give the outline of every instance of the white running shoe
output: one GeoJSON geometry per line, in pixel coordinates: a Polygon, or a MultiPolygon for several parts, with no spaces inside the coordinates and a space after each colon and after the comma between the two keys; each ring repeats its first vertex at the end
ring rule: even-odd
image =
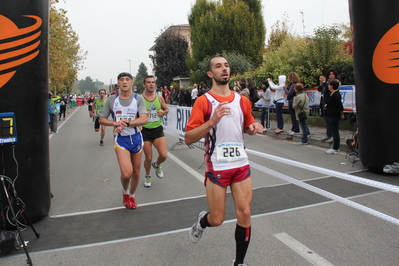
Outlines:
{"type": "Polygon", "coordinates": [[[205,216],[207,213],[207,211],[202,211],[198,214],[197,221],[195,224],[194,223],[190,230],[190,238],[193,243],[198,243],[201,237],[203,232],[206,229],[201,227],[200,222],[201,218],[205,216]]]}
{"type": "Polygon", "coordinates": [[[340,150],[330,149],[325,152],[328,154],[337,154],[341,151],[340,150]]]}
{"type": "Polygon", "coordinates": [[[155,172],[158,178],[162,179],[164,176],[162,169],[162,166],[158,166],[158,167],[155,166],[156,162],[154,160],[152,163],[152,166],[155,170],[155,172]]]}
{"type": "Polygon", "coordinates": [[[151,187],[151,176],[145,176],[144,187],[151,187]]]}
{"type": "MultiPolygon", "coordinates": [[[[248,266],[245,264],[238,264],[238,266],[248,266]]],[[[232,261],[232,266],[234,266],[235,260],[232,261]]]]}

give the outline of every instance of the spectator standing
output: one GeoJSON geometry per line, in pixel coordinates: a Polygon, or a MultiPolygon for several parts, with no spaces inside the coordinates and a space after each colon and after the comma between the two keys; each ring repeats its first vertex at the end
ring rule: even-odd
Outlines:
{"type": "Polygon", "coordinates": [[[77,99],[76,94],[73,94],[71,98],[71,105],[72,109],[74,107],[76,107],[76,103],[77,99]]]}
{"type": "Polygon", "coordinates": [[[301,142],[298,142],[299,145],[308,145],[308,136],[311,134],[307,125],[307,119],[309,112],[309,98],[304,91],[304,87],[302,83],[296,83],[294,89],[296,93],[296,96],[294,96],[293,101],[293,107],[295,111],[297,120],[298,120],[302,130],[302,135],[301,142]]]}
{"type": "Polygon", "coordinates": [[[252,107],[254,107],[256,102],[258,102],[260,98],[258,94],[258,92],[254,83],[253,82],[252,78],[247,78],[246,80],[247,88],[249,92],[249,99],[252,104],[252,107]]]}
{"type": "Polygon", "coordinates": [[[196,99],[197,99],[198,95],[198,91],[197,84],[194,84],[194,87],[192,91],[191,92],[191,106],[193,106],[196,99]]]}
{"type": "Polygon", "coordinates": [[[185,96],[184,98],[185,92],[185,90],[183,86],[180,86],[180,89],[178,93],[178,98],[179,106],[184,106],[185,102],[185,96]]]}
{"type": "Polygon", "coordinates": [[[333,139],[333,148],[326,151],[327,154],[338,154],[340,150],[339,149],[340,144],[339,123],[341,119],[344,119],[343,107],[341,99],[341,96],[339,92],[339,81],[335,79],[330,81],[328,87],[331,93],[327,103],[325,107],[327,112],[326,113],[330,120],[331,124],[331,128],[333,139]]]}
{"type": "Polygon", "coordinates": [[[170,103],[169,98],[170,100],[170,92],[168,88],[166,87],[168,86],[164,86],[164,92],[165,96],[164,99],[166,104],[169,104],[170,103]]]}
{"type": "Polygon", "coordinates": [[[330,94],[330,92],[328,88],[328,83],[325,76],[321,75],[319,79],[320,83],[318,87],[318,90],[321,94],[321,103],[320,101],[321,108],[320,112],[325,122],[326,128],[326,135],[320,140],[325,141],[329,141],[327,142],[333,141],[332,136],[331,127],[331,123],[329,118],[326,113],[326,109],[325,107],[328,101],[330,94]]]}
{"type": "Polygon", "coordinates": [[[329,95],[328,85],[326,79],[324,75],[320,75],[319,80],[318,91],[319,91],[321,95],[320,100],[320,111],[319,113],[321,117],[324,117],[325,113],[324,105],[326,104],[325,98],[327,97],[327,100],[329,95]],[[325,95],[326,94],[328,95],[325,95]]]}
{"type": "Polygon", "coordinates": [[[184,98],[185,106],[190,107],[191,107],[192,100],[191,95],[191,93],[189,89],[185,89],[184,96],[184,98]]]}
{"type": "Polygon", "coordinates": [[[52,134],[57,133],[58,133],[57,126],[57,111],[55,102],[59,100],[62,97],[58,96],[52,97],[52,93],[49,93],[49,101],[48,99],[49,107],[49,117],[50,131],[52,134]]]}
{"type": "Polygon", "coordinates": [[[178,103],[178,93],[174,87],[172,86],[170,86],[171,90],[170,99],[172,105],[177,105],[178,103]]]}
{"type": "Polygon", "coordinates": [[[328,80],[324,83],[323,81],[323,87],[318,89],[320,90],[318,91],[322,90],[323,102],[324,119],[326,123],[326,136],[321,139],[323,141],[329,142],[329,143],[333,142],[333,138],[331,120],[328,116],[327,111],[324,106],[326,105],[329,99],[329,97],[331,93],[328,86],[330,81],[336,79],[338,80],[338,75],[336,70],[332,68],[331,68],[327,70],[325,78],[322,80],[328,80]]]}
{"type": "Polygon", "coordinates": [[[247,87],[247,86],[246,82],[241,82],[240,85],[241,89],[240,94],[241,95],[245,97],[250,101],[250,92],[248,88],[247,87]]]}
{"type": "Polygon", "coordinates": [[[264,92],[262,96],[262,105],[261,120],[261,124],[264,128],[264,132],[268,130],[270,127],[270,114],[269,109],[271,105],[271,92],[267,85],[269,85],[267,81],[263,81],[262,83],[262,87],[264,92]]]}
{"type": "Polygon", "coordinates": [[[274,131],[274,133],[278,134],[284,131],[283,126],[284,128],[284,122],[282,110],[284,105],[284,88],[286,80],[286,76],[285,75],[281,75],[277,78],[279,78],[279,84],[278,86],[274,84],[272,80],[268,77],[268,82],[271,89],[275,91],[275,93],[273,103],[275,104],[276,112],[277,127],[274,131]]]}
{"type": "Polygon", "coordinates": [[[290,84],[288,88],[284,88],[284,92],[286,93],[287,97],[288,104],[292,125],[291,130],[287,134],[294,135],[299,133],[299,124],[297,119],[295,110],[292,105],[293,105],[293,98],[294,98],[296,94],[295,89],[295,84],[299,82],[300,82],[300,78],[296,72],[290,72],[287,77],[288,79],[288,83],[290,84]]]}
{"type": "Polygon", "coordinates": [[[61,96],[60,103],[59,122],[60,120],[61,122],[61,118],[63,115],[63,121],[65,121],[66,108],[67,108],[66,98],[63,96],[61,96]]]}

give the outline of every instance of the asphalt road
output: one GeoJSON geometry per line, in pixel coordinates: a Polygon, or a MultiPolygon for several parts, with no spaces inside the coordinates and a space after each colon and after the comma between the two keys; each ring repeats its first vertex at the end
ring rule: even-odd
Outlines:
{"type": "MultiPolygon", "coordinates": [[[[140,185],[136,194],[139,207],[135,211],[124,209],[122,201],[119,169],[113,147],[111,128],[108,128],[104,146],[99,146],[99,133],[95,133],[86,106],[74,109],[67,119],[59,128],[59,134],[52,135],[50,141],[51,191],[54,196],[49,216],[33,225],[42,237],[36,238],[29,227],[22,233],[34,265],[230,265],[235,253],[234,231],[235,225],[233,204],[229,194],[225,224],[216,228],[207,228],[200,242],[194,245],[189,241],[188,232],[199,211],[207,208],[203,180],[203,151],[197,148],[191,149],[184,145],[178,145],[171,151],[163,167],[165,177],[161,180],[153,176],[152,188],[146,188],[140,185]]],[[[398,194],[362,184],[365,179],[392,185],[393,190],[398,190],[399,180],[396,176],[374,174],[365,169],[358,163],[353,166],[345,158],[345,153],[334,155],[325,155],[325,148],[314,145],[300,146],[291,141],[264,134],[245,137],[247,149],[278,157],[274,160],[250,154],[254,193],[252,205],[252,237],[245,264],[251,265],[399,265],[399,221],[398,194]],[[358,183],[336,177],[337,173],[364,178],[358,183]],[[360,210],[342,203],[346,201],[359,203],[360,210]],[[362,205],[376,212],[374,216],[362,210],[362,205]],[[380,212],[391,217],[391,222],[380,218],[380,212]],[[325,170],[321,173],[310,170],[313,165],[325,170]],[[301,162],[304,168],[295,167],[293,162],[301,162]],[[309,190],[317,187],[318,194],[309,190]],[[284,164],[279,158],[290,160],[284,164]]],[[[26,265],[26,256],[22,248],[6,256],[0,255],[0,265],[26,265]]],[[[177,137],[167,135],[168,148],[177,142],[177,137]]],[[[142,181],[144,181],[144,170],[142,166],[142,181]]]]}

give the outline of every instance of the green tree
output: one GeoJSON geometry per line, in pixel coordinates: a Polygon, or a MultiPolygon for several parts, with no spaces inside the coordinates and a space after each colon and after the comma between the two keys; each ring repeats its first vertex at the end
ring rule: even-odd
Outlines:
{"type": "Polygon", "coordinates": [[[101,89],[105,89],[108,87],[103,85],[105,85],[104,82],[102,82],[97,79],[96,80],[95,82],[94,80],[95,88],[93,91],[95,93],[99,93],[97,92],[101,89]]]}
{"type": "Polygon", "coordinates": [[[339,67],[342,72],[341,79],[345,79],[346,82],[353,82],[353,61],[351,56],[345,48],[345,41],[340,38],[341,31],[335,26],[330,27],[321,27],[315,30],[313,36],[309,36],[305,38],[288,34],[281,44],[274,50],[269,48],[264,55],[264,61],[261,67],[257,70],[255,74],[264,77],[269,77],[276,80],[278,76],[282,74],[286,75],[292,71],[297,72],[305,86],[310,87],[318,84],[318,79],[319,75],[324,75],[327,69],[333,67],[339,67]]]}
{"type": "Polygon", "coordinates": [[[85,91],[90,91],[97,92],[98,90],[98,88],[96,84],[90,76],[87,76],[83,81],[83,79],[79,81],[79,86],[81,93],[85,93],[85,91]]]}
{"type": "Polygon", "coordinates": [[[50,90],[53,91],[56,87],[57,93],[69,93],[77,77],[77,72],[82,69],[82,65],[87,53],[82,51],[78,42],[79,38],[75,31],[73,31],[72,27],[66,15],[67,11],[61,9],[57,10],[55,5],[59,0],[50,0],[50,18],[49,41],[49,68],[50,90]]]}
{"type": "Polygon", "coordinates": [[[311,42],[309,44],[309,51],[312,57],[316,60],[322,70],[331,63],[339,60],[349,58],[345,54],[344,50],[344,46],[345,42],[339,38],[342,32],[338,27],[334,26],[326,27],[325,25],[314,30],[314,37],[311,38],[311,42]]]}
{"type": "MultiPolygon", "coordinates": [[[[255,66],[259,65],[262,61],[262,53],[264,49],[265,41],[265,27],[261,10],[261,5],[259,0],[244,1],[242,0],[225,0],[221,3],[209,2],[206,0],[197,0],[188,17],[189,23],[191,28],[192,62],[201,62],[208,56],[217,54],[223,51],[230,52],[237,52],[249,58],[255,66]]],[[[193,66],[190,64],[193,71],[197,70],[193,66]]]]}
{"type": "Polygon", "coordinates": [[[180,76],[189,76],[189,70],[185,62],[188,48],[188,43],[186,39],[178,33],[174,32],[169,32],[164,32],[157,38],[155,48],[155,56],[149,55],[153,63],[155,75],[157,78],[156,82],[158,87],[160,86],[169,85],[173,81],[173,77],[180,76]]]}
{"type": "Polygon", "coordinates": [[[137,86],[137,90],[138,92],[142,92],[144,89],[142,85],[145,77],[148,76],[147,68],[143,62],[141,62],[141,64],[139,66],[134,85],[137,86]]]}
{"type": "Polygon", "coordinates": [[[275,51],[283,42],[286,38],[291,36],[293,35],[291,32],[292,26],[289,21],[287,14],[284,14],[283,19],[282,21],[279,20],[274,23],[271,28],[271,32],[269,37],[267,47],[270,52],[275,51]]]}

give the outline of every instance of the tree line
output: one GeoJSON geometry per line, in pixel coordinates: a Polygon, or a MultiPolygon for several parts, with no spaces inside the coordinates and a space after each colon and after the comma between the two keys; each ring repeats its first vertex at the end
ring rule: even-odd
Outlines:
{"type": "Polygon", "coordinates": [[[268,77],[275,79],[280,75],[294,71],[299,74],[304,85],[309,87],[317,84],[319,76],[332,67],[337,68],[342,84],[354,84],[353,63],[350,39],[351,33],[348,25],[342,25],[322,26],[314,30],[313,34],[308,36],[300,36],[293,32],[287,15],[273,25],[266,46],[265,41],[266,32],[262,12],[261,0],[224,0],[220,2],[216,2],[205,0],[197,0],[188,16],[191,32],[191,50],[187,50],[188,46],[176,32],[163,36],[165,32],[161,33],[162,38],[157,39],[155,56],[151,56],[153,63],[158,86],[169,85],[174,77],[189,73],[192,83],[198,83],[204,81],[210,85],[210,81],[206,74],[206,69],[209,58],[218,55],[224,56],[230,63],[232,78],[232,82],[242,77],[252,77],[258,86],[268,77]]]}
{"type": "MultiPolygon", "coordinates": [[[[314,30],[313,34],[308,36],[300,36],[292,31],[288,16],[276,22],[272,28],[265,46],[266,30],[262,13],[262,5],[260,0],[225,0],[217,2],[206,0],[197,0],[191,9],[188,15],[191,43],[177,32],[163,30],[155,42],[155,55],[150,55],[153,65],[153,71],[157,79],[157,87],[173,84],[173,77],[179,76],[190,77],[192,83],[199,83],[203,81],[211,85],[206,73],[208,60],[215,55],[221,55],[228,59],[231,68],[232,82],[241,77],[252,77],[257,86],[268,77],[275,79],[280,75],[294,71],[298,73],[304,85],[310,87],[317,83],[319,75],[323,74],[328,68],[335,67],[340,74],[341,84],[354,84],[352,55],[350,39],[351,33],[348,25],[342,25],[322,26],[314,30]]],[[[50,19],[50,72],[51,90],[55,88],[61,93],[72,89],[76,79],[78,71],[82,68],[87,52],[80,50],[79,39],[67,19],[65,10],[56,10],[55,5],[59,0],[51,0],[50,19]]],[[[147,67],[141,62],[135,82],[138,92],[142,90],[142,80],[148,73],[147,67]]],[[[93,81],[89,77],[78,82],[81,89],[93,86],[95,91],[102,83],[93,81]]]]}

